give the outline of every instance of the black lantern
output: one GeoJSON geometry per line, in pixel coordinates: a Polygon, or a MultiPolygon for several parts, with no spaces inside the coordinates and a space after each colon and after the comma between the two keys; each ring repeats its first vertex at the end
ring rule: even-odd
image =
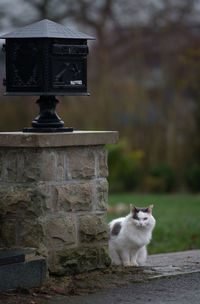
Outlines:
{"type": "Polygon", "coordinates": [[[40,107],[40,113],[32,123],[33,128],[26,128],[22,130],[25,132],[60,132],[73,131],[73,129],[64,127],[64,123],[57,114],[55,109],[58,101],[55,97],[57,95],[66,95],[70,96],[75,95],[90,95],[87,91],[87,59],[88,51],[87,40],[94,38],[79,32],[76,32],[68,28],[48,20],[44,20],[32,24],[8,34],[1,36],[0,38],[5,39],[7,43],[2,47],[6,54],[6,78],[4,82],[6,89],[5,95],[15,95],[41,96],[37,101],[40,107]]]}

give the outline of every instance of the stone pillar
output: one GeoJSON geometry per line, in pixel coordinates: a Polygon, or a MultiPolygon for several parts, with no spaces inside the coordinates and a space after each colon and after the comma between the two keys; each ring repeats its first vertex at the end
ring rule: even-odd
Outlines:
{"type": "Polygon", "coordinates": [[[109,258],[107,252],[107,227],[106,220],[108,185],[106,178],[108,174],[106,144],[116,143],[118,139],[118,132],[92,132],[76,131],[72,133],[33,134],[13,133],[0,133],[0,247],[18,248],[23,247],[35,247],[38,253],[46,258],[50,273],[58,274],[77,273],[97,268],[104,267],[109,264],[109,258]]]}

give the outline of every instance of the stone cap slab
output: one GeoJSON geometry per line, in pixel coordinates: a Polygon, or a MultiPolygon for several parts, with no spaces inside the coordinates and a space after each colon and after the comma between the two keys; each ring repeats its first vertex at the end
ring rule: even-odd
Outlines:
{"type": "Polygon", "coordinates": [[[114,144],[118,142],[118,131],[74,131],[69,133],[34,133],[12,132],[0,132],[0,147],[57,147],[76,146],[95,145],[114,144]]]}

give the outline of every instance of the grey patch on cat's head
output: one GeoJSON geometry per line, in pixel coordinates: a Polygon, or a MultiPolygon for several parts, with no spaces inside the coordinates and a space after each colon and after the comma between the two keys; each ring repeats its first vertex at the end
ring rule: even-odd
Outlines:
{"type": "Polygon", "coordinates": [[[136,208],[135,209],[135,210],[137,213],[141,211],[145,213],[146,211],[146,213],[150,211],[149,210],[148,207],[138,207],[136,208]]]}
{"type": "Polygon", "coordinates": [[[116,222],[113,227],[111,231],[111,235],[116,236],[118,235],[121,229],[121,222],[116,222]]]}
{"type": "Polygon", "coordinates": [[[137,207],[133,206],[131,209],[133,216],[134,219],[138,219],[138,214],[140,211],[145,213],[149,213],[149,208],[147,207],[137,207]]]}
{"type": "Polygon", "coordinates": [[[148,207],[135,207],[135,206],[131,204],[130,207],[130,211],[133,215],[134,220],[135,219],[138,219],[138,216],[137,216],[140,211],[146,213],[150,213],[150,214],[152,213],[153,205],[151,205],[148,207]]]}

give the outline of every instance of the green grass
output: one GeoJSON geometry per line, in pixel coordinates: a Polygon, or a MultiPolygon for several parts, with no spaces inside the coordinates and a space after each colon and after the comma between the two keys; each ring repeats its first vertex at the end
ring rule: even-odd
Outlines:
{"type": "MultiPolygon", "coordinates": [[[[153,213],[156,220],[156,226],[153,232],[153,237],[151,243],[148,247],[148,252],[152,254],[155,253],[162,253],[180,251],[194,249],[200,249],[200,194],[174,194],[170,195],[164,194],[146,194],[124,193],[117,194],[109,194],[109,205],[113,206],[118,203],[122,202],[128,205],[132,203],[139,207],[140,206],[147,206],[151,204],[154,204],[153,213]]],[[[108,221],[109,221],[117,217],[124,216],[124,214],[118,215],[108,215],[108,221]]]]}

